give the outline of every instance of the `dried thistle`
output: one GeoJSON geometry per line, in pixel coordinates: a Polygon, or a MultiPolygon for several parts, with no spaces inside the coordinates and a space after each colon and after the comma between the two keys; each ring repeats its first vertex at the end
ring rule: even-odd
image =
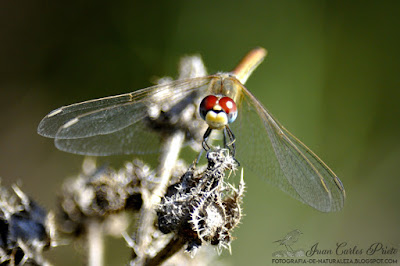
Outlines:
{"type": "Polygon", "coordinates": [[[125,166],[117,171],[109,167],[103,166],[98,168],[94,166],[94,161],[90,159],[86,159],[84,163],[86,166],[83,170],[77,177],[69,179],[64,183],[62,193],[60,197],[60,213],[58,221],[60,226],[60,230],[71,235],[78,236],[85,233],[87,221],[97,219],[100,223],[112,215],[125,211],[138,211],[142,205],[142,200],[140,190],[141,180],[148,177],[151,169],[141,161],[137,160],[131,163],[126,163],[125,166]]]}
{"type": "Polygon", "coordinates": [[[22,265],[26,264],[33,265],[50,265],[42,256],[42,251],[49,248],[57,245],[55,238],[55,233],[54,218],[52,213],[48,213],[34,201],[27,196],[18,186],[14,185],[13,188],[14,193],[10,193],[6,188],[0,186],[0,265],[22,265]]]}
{"type": "Polygon", "coordinates": [[[158,219],[158,227],[160,231],[166,234],[171,232],[175,233],[175,237],[182,238],[187,244],[186,251],[194,253],[202,244],[209,244],[224,248],[230,249],[230,244],[232,239],[231,232],[239,222],[241,218],[241,206],[244,190],[244,182],[242,178],[238,190],[228,183],[227,184],[225,175],[226,171],[235,171],[237,166],[236,162],[227,149],[219,149],[215,150],[211,150],[207,153],[208,165],[205,171],[197,172],[194,165],[184,174],[179,182],[170,186],[157,211],[158,219]]]}

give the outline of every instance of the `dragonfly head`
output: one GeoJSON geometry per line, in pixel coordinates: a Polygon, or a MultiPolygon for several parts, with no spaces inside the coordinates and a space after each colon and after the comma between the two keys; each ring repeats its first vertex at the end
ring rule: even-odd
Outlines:
{"type": "Polygon", "coordinates": [[[202,101],[199,108],[200,116],[204,119],[211,129],[220,129],[224,128],[227,124],[231,123],[236,119],[237,115],[237,108],[235,102],[231,98],[224,96],[207,95],[202,101]]]}

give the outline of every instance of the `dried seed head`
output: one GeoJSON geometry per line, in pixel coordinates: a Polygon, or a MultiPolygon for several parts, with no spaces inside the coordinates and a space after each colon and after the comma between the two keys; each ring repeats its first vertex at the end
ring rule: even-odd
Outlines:
{"type": "Polygon", "coordinates": [[[193,166],[183,175],[178,183],[170,186],[157,211],[158,217],[158,226],[161,232],[166,233],[174,232],[180,237],[184,238],[188,244],[186,250],[193,252],[203,244],[217,245],[219,247],[229,248],[230,243],[232,239],[231,232],[241,219],[241,206],[244,189],[244,184],[243,179],[237,189],[225,181],[225,172],[228,170],[232,171],[236,169],[236,163],[234,159],[226,149],[211,150],[207,153],[208,165],[207,169],[198,174],[193,166]]]}
{"type": "Polygon", "coordinates": [[[2,265],[20,265],[24,264],[35,265],[43,265],[47,263],[42,256],[42,251],[52,246],[56,246],[54,218],[52,214],[47,212],[31,199],[16,186],[13,186],[14,194],[3,187],[0,187],[0,260],[2,265]]]}
{"type": "Polygon", "coordinates": [[[85,171],[74,178],[67,180],[63,186],[63,191],[60,200],[61,213],[60,222],[61,228],[65,233],[77,235],[82,233],[83,226],[88,218],[94,218],[103,220],[112,214],[115,214],[125,210],[140,210],[142,203],[142,199],[140,189],[141,181],[149,175],[149,169],[146,165],[139,161],[126,164],[124,168],[120,169],[118,172],[108,167],[94,168],[92,172],[85,171]]]}

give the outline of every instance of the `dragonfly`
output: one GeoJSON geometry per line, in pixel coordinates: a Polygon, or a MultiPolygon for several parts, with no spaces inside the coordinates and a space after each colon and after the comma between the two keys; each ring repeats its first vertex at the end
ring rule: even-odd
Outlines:
{"type": "Polygon", "coordinates": [[[250,169],[256,174],[296,199],[322,212],[339,211],[344,206],[345,192],[343,184],[337,176],[317,155],[279,123],[263,105],[244,85],[250,75],[266,56],[268,52],[263,48],[259,47],[250,51],[231,72],[178,80],[160,84],[129,93],[81,102],[56,109],[43,118],[38,127],[38,133],[43,136],[55,139],[55,144],[58,149],[68,152],[86,155],[105,156],[119,154],[137,154],[157,145],[157,136],[149,127],[150,110],[157,110],[157,106],[170,106],[178,105],[186,99],[194,99],[196,106],[200,106],[199,113],[208,127],[203,136],[203,147],[208,148],[207,140],[212,130],[224,130],[228,138],[224,143],[240,162],[241,165],[250,169]],[[201,98],[190,98],[194,93],[201,98]]]}

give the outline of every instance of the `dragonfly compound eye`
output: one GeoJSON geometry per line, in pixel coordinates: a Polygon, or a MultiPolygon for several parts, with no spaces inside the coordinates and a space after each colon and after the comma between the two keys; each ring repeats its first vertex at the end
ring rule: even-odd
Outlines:
{"type": "Polygon", "coordinates": [[[206,120],[206,116],[209,111],[213,109],[213,107],[217,104],[218,100],[219,99],[215,96],[213,95],[209,95],[204,98],[203,99],[199,107],[200,115],[202,118],[202,119],[206,120]]]}
{"type": "Polygon", "coordinates": [[[227,124],[232,122],[236,119],[237,115],[237,108],[235,103],[232,99],[228,97],[224,97],[220,98],[214,95],[210,95],[205,97],[202,101],[200,105],[200,114],[202,118],[206,121],[210,128],[215,129],[221,129],[227,125],[227,124]]]}
{"type": "Polygon", "coordinates": [[[234,122],[237,116],[237,108],[235,103],[231,98],[227,97],[222,97],[219,101],[218,103],[222,108],[224,110],[228,117],[228,123],[230,123],[234,122]]]}

